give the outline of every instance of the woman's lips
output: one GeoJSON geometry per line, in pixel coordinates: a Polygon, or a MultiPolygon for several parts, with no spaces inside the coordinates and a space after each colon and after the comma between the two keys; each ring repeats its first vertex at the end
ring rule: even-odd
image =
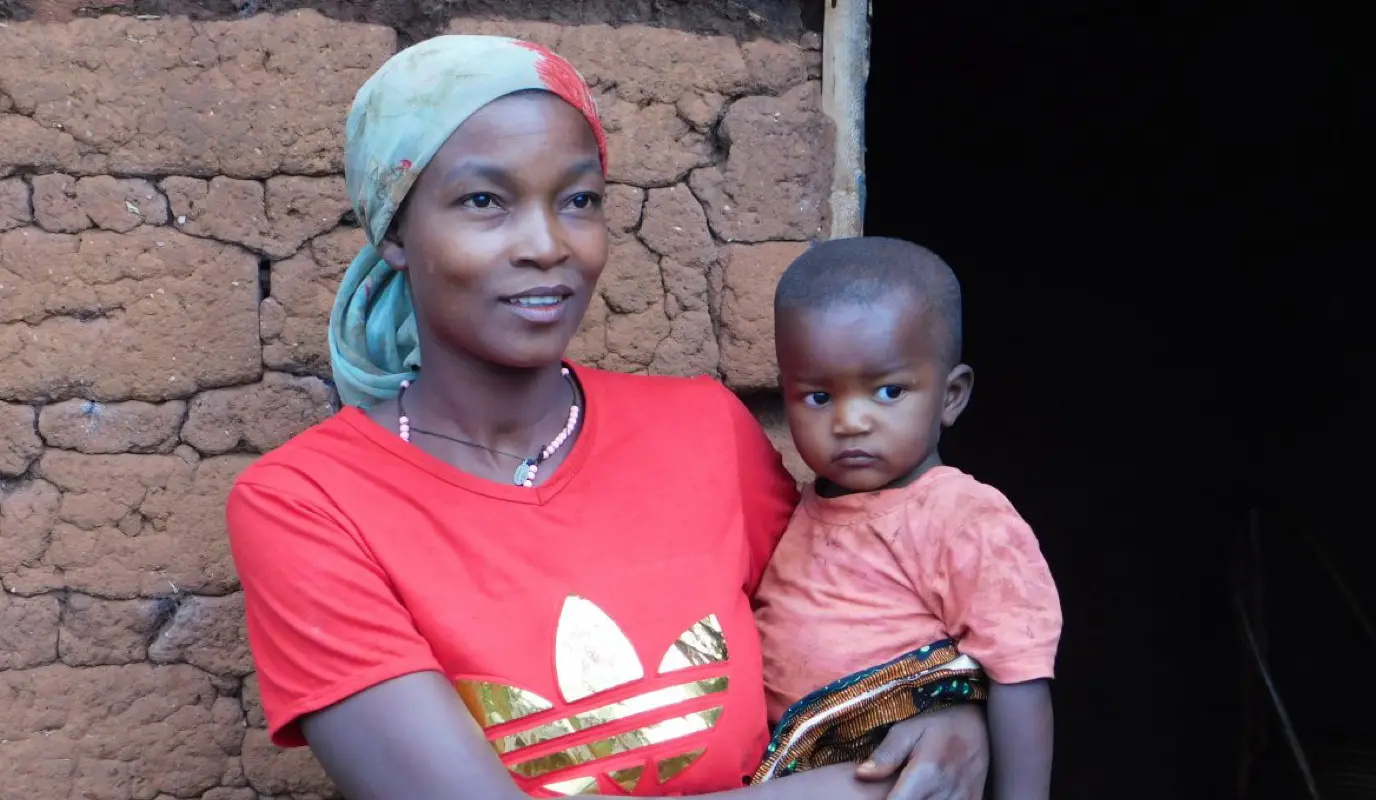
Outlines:
{"type": "Polygon", "coordinates": [[[575,294],[569,286],[561,285],[533,287],[502,297],[503,304],[514,311],[519,317],[536,324],[552,324],[561,320],[566,312],[569,299],[575,294]]]}
{"type": "Polygon", "coordinates": [[[570,295],[526,295],[505,299],[503,304],[525,320],[538,324],[552,324],[561,320],[566,312],[569,305],[570,295]]]}

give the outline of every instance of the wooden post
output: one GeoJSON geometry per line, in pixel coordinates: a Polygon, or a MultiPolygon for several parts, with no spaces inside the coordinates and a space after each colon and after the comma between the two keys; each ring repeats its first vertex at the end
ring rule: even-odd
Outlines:
{"type": "Polygon", "coordinates": [[[835,125],[835,146],[830,198],[830,238],[857,236],[863,232],[864,206],[864,128],[865,90],[869,69],[869,0],[823,0],[826,4],[823,37],[822,108],[835,125]]]}

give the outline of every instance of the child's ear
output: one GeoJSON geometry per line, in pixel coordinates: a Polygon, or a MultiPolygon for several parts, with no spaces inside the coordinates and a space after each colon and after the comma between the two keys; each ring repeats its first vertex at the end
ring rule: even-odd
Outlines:
{"type": "Polygon", "coordinates": [[[955,423],[968,404],[972,392],[974,376],[973,371],[968,365],[958,364],[948,373],[941,417],[943,427],[950,427],[955,423]]]}

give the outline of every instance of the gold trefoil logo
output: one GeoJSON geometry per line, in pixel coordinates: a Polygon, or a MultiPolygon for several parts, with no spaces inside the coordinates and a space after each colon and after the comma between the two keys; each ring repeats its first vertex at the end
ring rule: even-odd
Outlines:
{"type": "MultiPolygon", "coordinates": [[[[646,673],[630,641],[607,614],[587,599],[572,594],[565,599],[556,631],[555,666],[558,687],[567,705],[562,718],[546,718],[556,705],[528,690],[483,681],[457,680],[456,689],[513,773],[528,779],[555,777],[542,788],[560,795],[594,794],[599,790],[596,773],[561,779],[555,773],[573,770],[606,759],[708,730],[717,724],[723,706],[700,699],[723,693],[729,684],[726,675],[683,682],[604,704],[578,702],[643,679],[646,673]],[[569,744],[567,738],[607,725],[607,736],[577,736],[581,744],[569,744]],[[666,719],[653,712],[681,705],[693,709],[666,719]],[[533,728],[510,723],[540,714],[533,728]],[[620,721],[633,719],[628,731],[620,721]]],[[[660,676],[709,664],[723,664],[729,659],[724,634],[716,615],[708,615],[684,631],[663,656],[656,673],[660,676]]],[[[704,754],[704,747],[657,760],[653,766],[654,781],[662,785],[680,774],[704,754]]],[[[632,793],[645,777],[645,763],[605,772],[610,781],[632,793]]]]}

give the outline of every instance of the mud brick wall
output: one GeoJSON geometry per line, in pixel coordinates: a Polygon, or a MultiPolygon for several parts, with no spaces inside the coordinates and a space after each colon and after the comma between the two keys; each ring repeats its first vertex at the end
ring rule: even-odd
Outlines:
{"type": "MultiPolygon", "coordinates": [[[[234,477],[258,455],[333,412],[324,329],[334,286],[362,239],[348,210],[341,173],[341,126],[354,90],[399,44],[394,27],[334,21],[309,10],[230,21],[106,17],[49,24],[0,20],[0,615],[0,800],[318,799],[334,792],[306,751],[278,751],[267,740],[223,525],[223,500],[234,477]]],[[[495,21],[469,17],[446,23],[451,31],[511,33],[551,45],[572,59],[595,85],[610,137],[612,257],[573,354],[588,363],[624,371],[716,375],[746,394],[774,386],[768,311],[773,279],[806,242],[825,233],[831,131],[818,109],[820,53],[817,35],[707,35],[647,26],[495,21]]]]}

